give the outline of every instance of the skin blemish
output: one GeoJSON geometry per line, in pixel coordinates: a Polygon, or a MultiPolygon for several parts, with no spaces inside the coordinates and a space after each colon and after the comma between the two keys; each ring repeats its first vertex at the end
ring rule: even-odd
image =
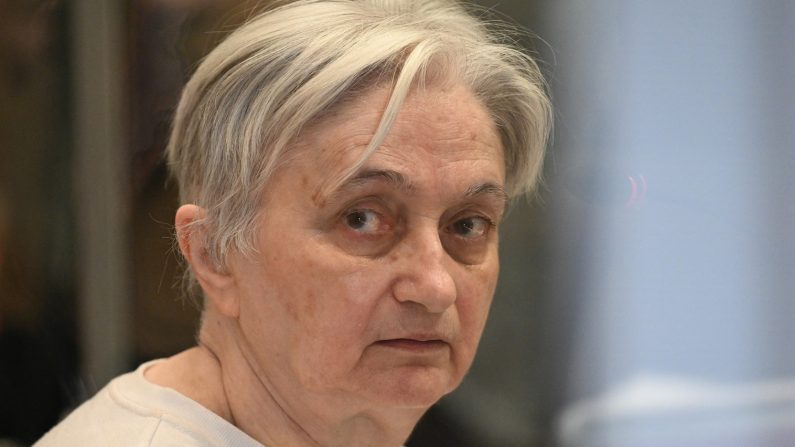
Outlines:
{"type": "Polygon", "coordinates": [[[307,291],[306,298],[302,304],[302,313],[304,317],[311,316],[315,314],[316,306],[317,305],[316,296],[312,291],[307,291]]]}
{"type": "Polygon", "coordinates": [[[295,321],[299,319],[300,314],[300,310],[296,308],[296,305],[291,302],[287,302],[284,306],[284,308],[290,320],[295,321]]]}
{"type": "Polygon", "coordinates": [[[323,195],[323,188],[319,187],[318,186],[312,195],[312,201],[318,208],[322,208],[325,206],[326,202],[326,197],[324,193],[323,195]]]}

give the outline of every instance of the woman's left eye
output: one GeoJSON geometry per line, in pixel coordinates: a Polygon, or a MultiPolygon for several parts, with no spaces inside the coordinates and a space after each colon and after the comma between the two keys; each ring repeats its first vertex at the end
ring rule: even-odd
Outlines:
{"type": "Polygon", "coordinates": [[[485,218],[477,216],[471,216],[456,221],[449,226],[449,231],[461,237],[469,239],[473,239],[484,236],[488,232],[492,225],[490,221],[485,218]]]}

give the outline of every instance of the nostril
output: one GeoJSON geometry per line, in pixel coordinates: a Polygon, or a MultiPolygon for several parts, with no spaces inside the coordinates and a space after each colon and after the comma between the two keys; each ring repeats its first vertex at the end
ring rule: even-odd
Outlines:
{"type": "Polygon", "coordinates": [[[399,278],[395,283],[392,290],[394,298],[398,301],[403,302],[412,301],[417,294],[415,285],[413,281],[409,278],[399,278]]]}

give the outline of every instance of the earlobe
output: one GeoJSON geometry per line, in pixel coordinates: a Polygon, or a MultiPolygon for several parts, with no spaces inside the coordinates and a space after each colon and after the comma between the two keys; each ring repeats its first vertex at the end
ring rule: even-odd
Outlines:
{"type": "Polygon", "coordinates": [[[205,294],[210,304],[226,316],[237,318],[239,311],[238,298],[234,278],[231,274],[222,270],[213,262],[208,253],[206,229],[203,223],[206,216],[206,210],[196,205],[187,204],[181,206],[176,213],[175,220],[176,232],[180,250],[205,294]]]}

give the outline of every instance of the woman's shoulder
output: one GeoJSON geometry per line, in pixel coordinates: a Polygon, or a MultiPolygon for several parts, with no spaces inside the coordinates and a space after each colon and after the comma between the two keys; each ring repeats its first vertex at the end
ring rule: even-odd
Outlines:
{"type": "Polygon", "coordinates": [[[144,370],[160,361],[145,363],[135,371],[116,378],[89,400],[75,410],[34,445],[34,447],[91,447],[98,446],[139,447],[186,446],[205,447],[241,445],[262,447],[258,443],[221,418],[192,400],[173,390],[149,382],[144,376],[144,370]]]}
{"type": "Polygon", "coordinates": [[[149,446],[149,443],[159,424],[159,418],[154,414],[146,415],[132,409],[117,397],[129,394],[123,390],[133,382],[137,371],[116,378],[94,396],[73,411],[34,445],[38,447],[62,446],[66,447],[110,445],[121,446],[149,446]]]}

